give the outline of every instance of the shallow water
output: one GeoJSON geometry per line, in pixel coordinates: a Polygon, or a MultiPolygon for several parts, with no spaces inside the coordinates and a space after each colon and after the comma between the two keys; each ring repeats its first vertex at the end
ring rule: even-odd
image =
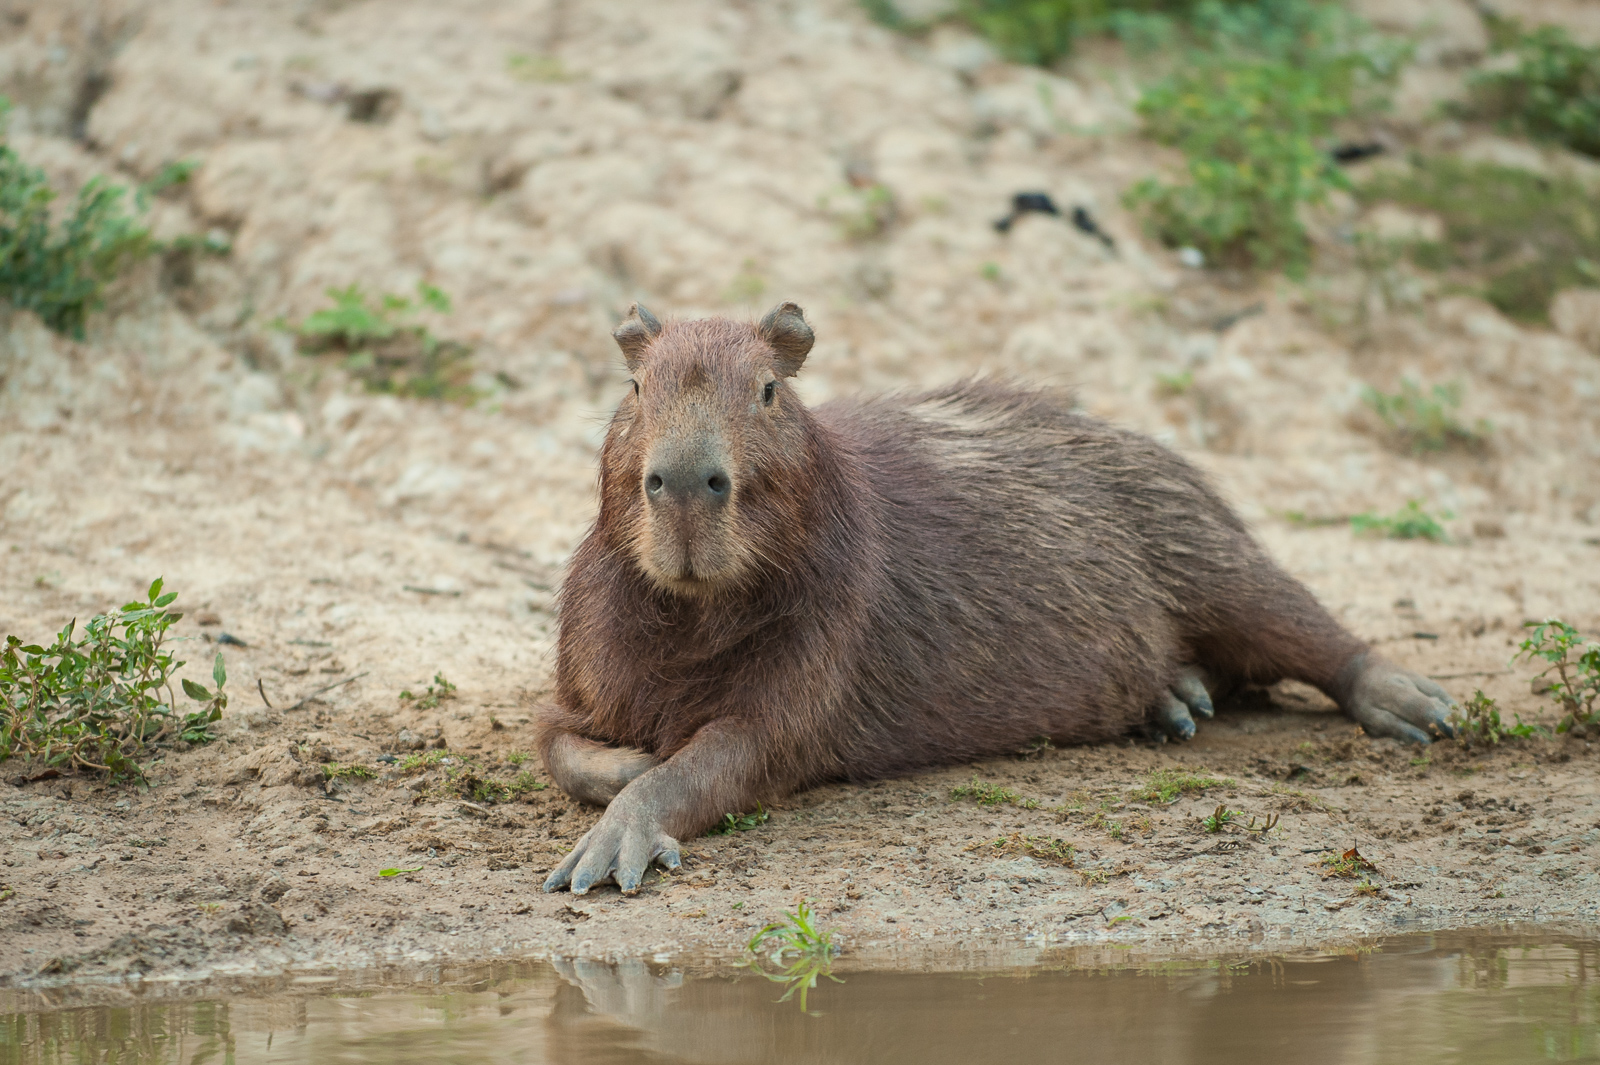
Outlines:
{"type": "Polygon", "coordinates": [[[0,1061],[8,1065],[67,1062],[167,1063],[262,1062],[337,1065],[516,1062],[895,1063],[991,1062],[1200,1063],[1487,1063],[1600,1061],[1600,940],[1479,934],[1403,936],[1366,949],[1304,955],[1116,962],[1113,951],[1067,952],[1042,965],[980,972],[835,971],[845,982],[820,981],[803,1014],[796,1001],[776,1002],[783,987],[727,966],[681,968],[666,962],[519,964],[412,971],[410,986],[395,986],[396,973],[284,978],[247,987],[227,981],[193,989],[147,982],[137,990],[91,986],[0,994],[0,1061]]]}

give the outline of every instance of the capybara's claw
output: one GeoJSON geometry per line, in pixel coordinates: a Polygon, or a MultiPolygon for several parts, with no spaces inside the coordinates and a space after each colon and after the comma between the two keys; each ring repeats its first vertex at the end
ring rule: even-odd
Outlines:
{"type": "Polygon", "coordinates": [[[543,891],[552,892],[567,886],[576,895],[586,894],[591,888],[607,881],[614,882],[625,895],[637,892],[652,861],[668,869],[677,869],[681,864],[678,843],[652,822],[616,815],[614,805],[580,841],[544,882],[543,891]]]}
{"type": "Polygon", "coordinates": [[[1157,708],[1156,719],[1165,734],[1172,739],[1183,740],[1191,739],[1195,734],[1197,728],[1188,708],[1176,695],[1169,692],[1165,696],[1163,703],[1157,708]]]}
{"type": "Polygon", "coordinates": [[[1188,669],[1181,674],[1173,684],[1171,690],[1188,708],[1193,715],[1207,719],[1214,717],[1214,705],[1199,672],[1193,669],[1188,669]]]}
{"type": "Polygon", "coordinates": [[[1374,656],[1364,656],[1347,701],[1346,712],[1371,735],[1393,737],[1408,742],[1427,744],[1436,738],[1456,735],[1450,717],[1456,706],[1452,698],[1434,681],[1374,656]]]}

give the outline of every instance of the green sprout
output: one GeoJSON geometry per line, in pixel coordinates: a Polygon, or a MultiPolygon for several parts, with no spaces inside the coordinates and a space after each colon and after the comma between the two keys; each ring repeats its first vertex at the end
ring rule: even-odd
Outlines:
{"type": "Polygon", "coordinates": [[[1242,811],[1234,811],[1227,809],[1225,805],[1218,805],[1213,813],[1201,819],[1201,827],[1205,832],[1213,834],[1221,832],[1224,827],[1231,823],[1237,818],[1243,816],[1242,811]]]}
{"type": "Polygon", "coordinates": [[[708,836],[728,835],[752,830],[769,821],[770,815],[759,802],[755,811],[738,815],[731,813],[725,814],[723,819],[704,833],[708,836]]]}
{"type": "MultiPolygon", "coordinates": [[[[1447,543],[1450,538],[1438,519],[1423,510],[1419,500],[1413,499],[1392,516],[1384,517],[1369,512],[1350,516],[1349,520],[1352,531],[1358,534],[1374,534],[1381,537],[1396,539],[1424,539],[1438,543],[1447,543]]],[[[1447,520],[1454,516],[1449,511],[1442,511],[1439,516],[1447,520]]]]}
{"type": "Polygon", "coordinates": [[[844,982],[831,974],[831,964],[839,949],[833,942],[834,930],[818,930],[813,924],[813,914],[806,901],[802,901],[793,913],[786,913],[787,921],[768,924],[756,933],[746,947],[754,957],[747,962],[748,966],[766,979],[787,985],[779,1002],[787,1001],[799,990],[801,1012],[808,1012],[808,992],[815,987],[818,976],[824,976],[836,983],[844,982]],[[760,966],[760,957],[765,951],[768,964],[780,968],[775,972],[760,966]]]}
{"type": "Polygon", "coordinates": [[[956,799],[969,798],[982,805],[993,806],[1007,804],[1026,809],[1035,809],[1040,805],[1037,799],[1024,799],[1011,788],[983,781],[975,776],[968,784],[960,785],[951,790],[951,796],[956,799]]]}
{"type": "Polygon", "coordinates": [[[1558,734],[1564,734],[1578,728],[1600,724],[1600,652],[1600,643],[1584,640],[1578,630],[1557,618],[1549,618],[1541,622],[1527,622],[1524,627],[1532,632],[1521,644],[1512,662],[1542,660],[1549,663],[1537,676],[1549,682],[1548,692],[1564,714],[1555,728],[1558,734]]]}

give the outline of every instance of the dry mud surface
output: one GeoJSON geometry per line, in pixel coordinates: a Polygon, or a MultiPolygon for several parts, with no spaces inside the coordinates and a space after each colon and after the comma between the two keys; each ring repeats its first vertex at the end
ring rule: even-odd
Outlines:
{"type": "MultiPolygon", "coordinates": [[[[625,376],[608,333],[634,298],[662,313],[751,315],[786,297],[805,305],[820,338],[799,383],[809,399],[994,373],[1075,388],[1085,409],[1157,435],[1209,470],[1274,552],[1359,634],[1463,696],[1481,686],[1510,714],[1551,720],[1524,667],[1507,668],[1523,620],[1553,615],[1600,632],[1600,355],[1594,305],[1574,293],[1550,330],[1516,325],[1479,301],[1409,279],[1411,299],[1378,304],[1340,257],[1339,233],[1379,223],[1338,202],[1316,221],[1325,268],[1306,286],[1199,275],[1144,238],[1118,205],[1126,184],[1173,162],[1133,136],[1131,75],[1114,53],[1091,50],[1065,75],[1008,67],[953,30],[908,42],[870,25],[852,3],[269,2],[15,3],[0,56],[17,149],[68,189],[97,172],[134,182],[179,157],[202,163],[190,183],[156,204],[162,233],[223,232],[233,254],[128,278],[80,345],[13,314],[0,341],[0,630],[34,639],[129,599],[159,574],[179,593],[191,670],[226,652],[232,701],[215,744],[159,754],[148,791],[0,765],[0,972],[13,979],[365,965],[454,958],[730,950],[803,898],[863,956],[1002,942],[1040,949],[1061,941],[1284,946],[1405,930],[1510,922],[1600,923],[1600,805],[1593,740],[1511,742],[1484,753],[1369,742],[1315,693],[1282,688],[1225,708],[1189,745],[1046,750],[864,787],[834,785],[770,804],[771,820],[747,832],[686,842],[684,870],[630,897],[541,895],[541,876],[598,816],[546,788],[507,802],[468,801],[474,787],[532,770],[529,719],[550,683],[554,587],[594,508],[594,447],[625,376]],[[468,407],[368,394],[271,325],[317,308],[330,284],[404,293],[425,279],[456,299],[432,328],[474,347],[481,400],[468,407]],[[1464,383],[1463,417],[1494,426],[1482,451],[1412,457],[1363,412],[1362,385],[1392,390],[1401,378],[1464,383]],[[1451,544],[1375,540],[1284,519],[1392,511],[1413,497],[1450,512],[1451,544]],[[1056,218],[1028,216],[1004,236],[991,227],[1016,190],[1090,209],[1117,241],[1115,252],[1056,218]],[[1137,798],[1137,784],[1161,767],[1209,771],[1232,781],[1163,806],[1137,798]],[[1220,803],[1279,823],[1271,834],[1202,832],[1198,820],[1220,803]],[[989,845],[1016,833],[1072,842],[1074,868],[989,845]],[[974,776],[1012,788],[1025,803],[985,807],[951,793],[974,776]],[[1324,876],[1323,857],[1355,846],[1373,867],[1359,880],[1324,876]],[[889,189],[894,210],[867,225],[851,177],[889,189]],[[377,758],[420,746],[439,761],[410,773],[377,758]],[[435,707],[413,699],[439,671],[459,688],[435,707]],[[365,764],[380,776],[323,782],[324,762],[365,764]]],[[[1421,116],[1455,91],[1485,45],[1454,4],[1412,3],[1383,12],[1432,34],[1382,137],[1593,178],[1592,164],[1421,116]]],[[[1582,5],[1528,4],[1592,37],[1582,5]]]]}

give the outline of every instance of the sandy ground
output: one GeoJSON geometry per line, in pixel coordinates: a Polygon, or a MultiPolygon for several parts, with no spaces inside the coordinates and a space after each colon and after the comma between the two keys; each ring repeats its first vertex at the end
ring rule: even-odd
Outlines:
{"type": "MultiPolygon", "coordinates": [[[[1419,274],[1363,275],[1341,241],[1356,229],[1407,224],[1338,202],[1314,220],[1324,265],[1307,285],[1202,275],[1143,238],[1118,201],[1128,182],[1173,162],[1133,136],[1131,67],[1112,50],[1092,49],[1061,75],[1009,67],[954,30],[907,42],[871,25],[850,3],[622,3],[74,3],[14,4],[0,56],[16,148],[69,188],[95,172],[131,182],[180,157],[201,162],[193,180],[156,204],[161,232],[220,232],[234,251],[184,272],[149,266],[122,284],[82,345],[13,314],[0,341],[0,630],[36,639],[129,598],[160,574],[180,597],[189,660],[226,652],[232,701],[214,745],[160,753],[148,791],[0,765],[0,971],[7,979],[543,954],[727,950],[806,897],[854,950],[935,949],[950,942],[1165,941],[1276,944],[1507,921],[1594,923],[1600,916],[1600,811],[1593,740],[1528,741],[1481,753],[1368,742],[1314,693],[1282,689],[1225,709],[1192,744],[1047,751],[865,787],[827,787],[774,804],[764,826],[687,845],[685,870],[630,898],[539,894],[541,876],[598,815],[545,788],[509,802],[467,801],[476,782],[531,772],[529,718],[549,684],[553,588],[593,509],[594,447],[624,377],[608,332],[634,298],[662,313],[752,315],[785,297],[804,304],[820,338],[800,382],[806,397],[941,383],[974,372],[1075,386],[1086,409],[1156,435],[1207,467],[1272,549],[1356,631],[1463,696],[1480,687],[1526,718],[1551,718],[1512,656],[1522,621],[1554,614],[1600,633],[1600,310],[1585,292],[1565,295],[1553,330],[1523,327],[1419,274]],[[456,299],[431,327],[474,348],[481,400],[467,407],[367,394],[272,324],[316,309],[330,284],[404,293],[425,279],[456,299]],[[1364,412],[1362,386],[1393,389],[1402,378],[1464,385],[1463,418],[1493,425],[1483,450],[1413,457],[1364,412]],[[1451,513],[1449,545],[1375,540],[1284,519],[1392,511],[1411,497],[1451,513]],[[1015,191],[1037,189],[1090,210],[1117,242],[1114,252],[1057,218],[1028,216],[1004,236],[991,227],[1015,191]],[[1129,796],[1152,769],[1201,766],[1233,782],[1161,807],[1129,796]],[[1014,832],[1073,843],[1073,868],[988,846],[1014,832]],[[1198,827],[1218,803],[1281,822],[1266,836],[1198,827]],[[1029,805],[981,806],[950,793],[974,776],[1012,787],[1029,805]],[[1373,864],[1369,894],[1319,864],[1353,845],[1373,864]],[[400,699],[440,671],[459,689],[435,708],[400,699]],[[440,761],[411,773],[376,759],[420,746],[440,761]],[[322,782],[327,761],[369,765],[379,777],[322,782]]],[[[1425,29],[1395,115],[1362,135],[1593,178],[1595,164],[1425,116],[1483,56],[1482,32],[1453,5],[1420,3],[1383,12],[1425,29]]],[[[1539,6],[1585,33],[1581,7],[1539,6]]]]}

